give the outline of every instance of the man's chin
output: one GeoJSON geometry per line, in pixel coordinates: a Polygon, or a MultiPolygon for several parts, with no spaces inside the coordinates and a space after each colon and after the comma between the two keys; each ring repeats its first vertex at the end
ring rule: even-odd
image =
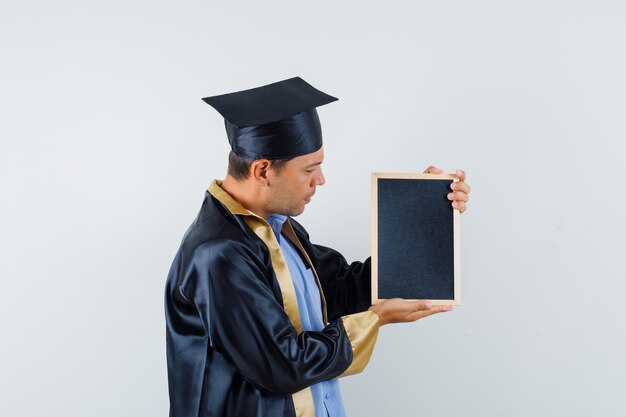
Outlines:
{"type": "Polygon", "coordinates": [[[291,217],[295,217],[298,216],[303,213],[305,208],[304,205],[302,207],[296,208],[287,209],[283,208],[284,209],[278,209],[274,211],[273,212],[277,214],[283,215],[291,217]]]}
{"type": "Polygon", "coordinates": [[[304,211],[304,207],[302,207],[302,208],[298,210],[294,210],[289,213],[288,216],[292,217],[296,217],[303,213],[304,211]]]}
{"type": "Polygon", "coordinates": [[[295,209],[289,210],[289,212],[287,215],[291,217],[296,217],[303,213],[305,209],[304,204],[303,206],[295,209]]]}

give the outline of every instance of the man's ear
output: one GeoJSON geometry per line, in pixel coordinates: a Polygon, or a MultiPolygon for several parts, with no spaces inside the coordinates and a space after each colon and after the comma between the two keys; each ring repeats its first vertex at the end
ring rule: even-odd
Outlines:
{"type": "Polygon", "coordinates": [[[253,180],[261,183],[261,185],[268,185],[268,179],[267,175],[271,165],[271,162],[267,159],[259,159],[254,161],[251,165],[250,170],[251,177],[253,180]]]}

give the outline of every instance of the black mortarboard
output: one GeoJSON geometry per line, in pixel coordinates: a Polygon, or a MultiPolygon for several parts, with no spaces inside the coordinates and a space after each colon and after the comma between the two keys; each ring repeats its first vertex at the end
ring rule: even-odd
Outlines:
{"type": "Polygon", "coordinates": [[[307,154],[319,150],[322,145],[322,138],[320,122],[315,108],[338,99],[316,89],[299,77],[286,80],[260,87],[233,93],[203,98],[205,102],[215,108],[225,119],[227,134],[232,150],[238,155],[252,159],[266,158],[271,159],[283,159],[307,154]]]}

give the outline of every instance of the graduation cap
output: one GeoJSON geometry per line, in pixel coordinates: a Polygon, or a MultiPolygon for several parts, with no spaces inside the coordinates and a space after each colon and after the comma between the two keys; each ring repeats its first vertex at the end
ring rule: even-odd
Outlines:
{"type": "Polygon", "coordinates": [[[275,159],[284,159],[312,153],[320,149],[322,145],[322,136],[321,127],[316,107],[330,103],[338,99],[316,89],[299,77],[289,79],[260,87],[227,94],[203,98],[202,100],[213,107],[224,117],[228,139],[233,151],[240,156],[255,160],[260,158],[275,159]]]}

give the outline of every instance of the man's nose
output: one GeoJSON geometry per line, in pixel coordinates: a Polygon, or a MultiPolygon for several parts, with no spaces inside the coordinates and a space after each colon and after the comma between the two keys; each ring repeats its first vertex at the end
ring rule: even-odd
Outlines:
{"type": "Polygon", "coordinates": [[[325,178],[323,173],[320,168],[319,174],[317,180],[317,185],[321,185],[320,186],[325,184],[325,178]]]}

